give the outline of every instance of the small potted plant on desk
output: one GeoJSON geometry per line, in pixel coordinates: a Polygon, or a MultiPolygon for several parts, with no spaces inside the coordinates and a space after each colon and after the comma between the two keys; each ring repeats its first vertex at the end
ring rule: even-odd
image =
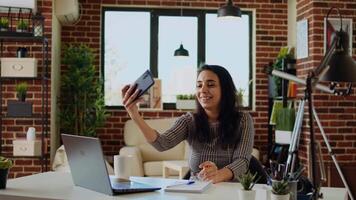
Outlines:
{"type": "Polygon", "coordinates": [[[7,178],[9,169],[12,167],[13,163],[10,159],[5,158],[1,156],[0,157],[0,189],[5,189],[6,187],[7,178]]]}
{"type": "Polygon", "coordinates": [[[248,172],[238,177],[238,179],[241,184],[243,188],[242,190],[239,190],[238,196],[239,194],[239,199],[248,200],[254,200],[255,198],[256,193],[255,190],[252,190],[255,184],[260,178],[261,177],[256,178],[257,174],[256,172],[253,176],[249,170],[248,172]]]}
{"type": "Polygon", "coordinates": [[[290,192],[289,188],[289,184],[288,181],[284,180],[280,181],[273,182],[272,187],[271,200],[289,200],[290,196],[289,192],[290,192]]]}
{"type": "Polygon", "coordinates": [[[8,18],[4,17],[1,17],[0,20],[0,31],[8,31],[9,26],[9,22],[8,18]]]}

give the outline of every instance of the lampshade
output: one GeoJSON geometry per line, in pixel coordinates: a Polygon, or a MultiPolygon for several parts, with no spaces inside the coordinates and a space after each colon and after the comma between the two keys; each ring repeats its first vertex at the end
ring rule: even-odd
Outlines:
{"type": "Polygon", "coordinates": [[[218,16],[219,18],[224,17],[239,17],[240,19],[241,15],[241,11],[239,7],[233,5],[232,0],[228,0],[227,4],[223,6],[218,9],[218,16]]]}
{"type": "Polygon", "coordinates": [[[184,49],[183,45],[181,44],[179,48],[175,50],[174,55],[175,56],[189,56],[189,54],[188,50],[184,49]]]}
{"type": "Polygon", "coordinates": [[[349,38],[348,34],[341,29],[340,31],[336,31],[336,35],[334,39],[336,39],[337,40],[336,47],[329,61],[326,65],[330,67],[329,68],[321,78],[320,76],[320,80],[324,81],[341,82],[355,82],[356,84],[356,64],[355,62],[349,54],[349,38]]]}

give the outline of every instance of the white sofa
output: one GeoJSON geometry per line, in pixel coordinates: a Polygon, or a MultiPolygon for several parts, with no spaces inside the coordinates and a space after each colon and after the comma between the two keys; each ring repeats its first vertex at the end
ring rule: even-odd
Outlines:
{"type": "MultiPolygon", "coordinates": [[[[148,143],[141,132],[137,126],[132,120],[128,120],[125,124],[124,129],[124,139],[126,146],[120,149],[120,155],[132,156],[131,163],[131,171],[130,176],[162,176],[162,165],[163,161],[172,160],[187,160],[189,153],[189,146],[185,140],[173,148],[169,150],[162,152],[158,151],[148,143]]],[[[177,118],[168,118],[164,119],[145,120],[151,127],[161,133],[163,132],[172,126],[177,118]]],[[[170,171],[170,175],[177,176],[178,172],[174,171],[170,171]]]]}
{"type": "MultiPolygon", "coordinates": [[[[124,139],[126,146],[120,149],[120,155],[132,156],[131,163],[130,162],[131,170],[130,176],[162,176],[162,165],[163,161],[172,160],[183,160],[187,161],[189,154],[189,144],[185,141],[182,142],[175,147],[167,151],[161,152],[158,151],[148,143],[141,132],[137,126],[132,120],[128,120],[125,124],[124,129],[124,139]]],[[[151,127],[161,133],[163,132],[172,126],[177,118],[168,118],[164,119],[159,119],[145,120],[151,127]]],[[[253,155],[259,160],[259,153],[257,149],[253,149],[253,155]]],[[[169,175],[178,176],[178,171],[169,171],[169,175]]]]}

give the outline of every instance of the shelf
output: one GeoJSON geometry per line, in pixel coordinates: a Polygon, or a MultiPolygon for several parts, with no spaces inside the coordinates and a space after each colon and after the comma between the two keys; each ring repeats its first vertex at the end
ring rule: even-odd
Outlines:
{"type": "Polygon", "coordinates": [[[1,80],[42,80],[42,78],[46,80],[50,80],[48,78],[44,77],[0,77],[1,80]]]}
{"type": "Polygon", "coordinates": [[[0,31],[0,40],[2,40],[6,39],[6,41],[26,40],[31,41],[41,41],[45,38],[41,36],[39,37],[35,37],[34,38],[33,33],[27,32],[20,32],[0,31]]]}
{"type": "Polygon", "coordinates": [[[33,119],[41,119],[42,117],[42,115],[40,114],[34,114],[31,116],[10,116],[4,115],[0,116],[1,118],[12,119],[10,118],[15,118],[26,119],[24,118],[33,119]]]}
{"type": "Polygon", "coordinates": [[[41,158],[49,158],[49,153],[46,154],[42,155],[44,156],[39,155],[41,156],[15,156],[11,154],[4,154],[3,156],[7,158],[14,158],[12,159],[21,158],[27,158],[31,159],[36,158],[36,159],[41,158]]]}

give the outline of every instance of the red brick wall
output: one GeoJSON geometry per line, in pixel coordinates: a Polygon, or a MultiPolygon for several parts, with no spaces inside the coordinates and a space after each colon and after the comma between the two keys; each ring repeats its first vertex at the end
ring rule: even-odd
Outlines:
{"type": "MultiPolygon", "coordinates": [[[[14,139],[24,139],[26,136],[26,132],[29,127],[35,127],[38,140],[40,138],[42,129],[41,126],[41,118],[3,118],[2,135],[2,143],[3,147],[1,155],[11,157],[13,148],[12,143],[14,139]]],[[[6,107],[8,100],[16,100],[15,85],[21,82],[28,82],[29,87],[26,101],[33,102],[33,112],[36,116],[40,116],[42,103],[41,102],[42,95],[41,92],[41,80],[4,80],[2,84],[3,97],[2,101],[3,109],[2,116],[6,115],[6,107]]],[[[38,60],[38,66],[42,65],[42,42],[30,42],[26,41],[16,42],[11,42],[4,40],[3,57],[15,57],[17,48],[20,47],[27,47],[28,49],[29,57],[36,57],[38,60]]],[[[26,158],[16,157],[12,159],[16,162],[14,166],[10,171],[10,177],[18,177],[40,172],[41,168],[40,160],[36,158],[26,158]]],[[[37,3],[39,12],[40,10],[45,18],[45,35],[49,40],[49,67],[51,64],[50,60],[51,56],[51,31],[52,9],[52,0],[38,0],[37,3]]],[[[38,73],[42,72],[42,67],[38,68],[38,73]]],[[[50,80],[49,82],[49,98],[50,96],[50,80]]]]}
{"type": "MultiPolygon", "coordinates": [[[[351,173],[353,173],[356,166],[356,121],[356,100],[355,91],[351,96],[345,97],[340,97],[318,91],[314,91],[314,105],[319,117],[325,132],[329,139],[332,148],[336,154],[336,158],[341,166],[343,166],[346,177],[352,177],[351,173]]],[[[318,66],[323,56],[324,51],[323,47],[324,41],[323,36],[324,19],[330,7],[334,6],[340,9],[343,18],[351,18],[353,21],[353,57],[355,60],[356,48],[356,2],[353,0],[338,0],[334,1],[326,0],[313,1],[309,0],[297,0],[297,20],[308,19],[309,58],[298,60],[297,69],[298,76],[305,78],[308,72],[318,66]]],[[[333,173],[337,173],[333,164],[321,135],[315,122],[316,140],[321,142],[322,147],[323,159],[327,163],[329,176],[333,173]]],[[[301,149],[302,149],[301,155],[304,162],[311,161],[307,155],[307,151],[309,142],[309,131],[307,116],[305,116],[301,149]]],[[[337,185],[341,186],[338,175],[328,179],[328,185],[337,185]]],[[[334,11],[330,17],[337,17],[337,11],[334,11]]],[[[356,184],[351,182],[354,191],[356,188],[356,184]]],[[[301,87],[300,96],[304,94],[301,87]]]]}
{"type": "MultiPolygon", "coordinates": [[[[286,1],[261,1],[263,0],[239,1],[233,1],[243,9],[256,9],[256,107],[256,112],[252,113],[255,123],[256,134],[255,139],[255,145],[265,153],[266,149],[267,135],[268,102],[267,95],[267,77],[263,70],[265,65],[276,57],[281,46],[287,45],[287,5],[286,1]]],[[[100,27],[101,13],[100,9],[103,4],[108,5],[146,6],[162,8],[175,6],[180,7],[180,1],[162,0],[143,1],[139,0],[124,1],[120,0],[104,0],[100,1],[88,0],[81,0],[80,2],[83,9],[81,20],[75,26],[66,26],[62,27],[62,41],[66,43],[74,42],[76,43],[83,42],[94,48],[96,56],[95,65],[99,67],[100,61],[100,27]]],[[[129,118],[124,110],[110,109],[111,116],[107,121],[105,128],[100,129],[99,136],[103,142],[106,155],[113,155],[118,153],[120,148],[124,145],[123,138],[123,125],[129,118]]],[[[217,9],[220,5],[225,4],[225,0],[215,1],[200,1],[188,0],[183,2],[185,7],[196,8],[217,9]]],[[[171,117],[183,113],[172,110],[162,111],[157,113],[153,111],[147,112],[142,112],[145,118],[171,117]]]]}

